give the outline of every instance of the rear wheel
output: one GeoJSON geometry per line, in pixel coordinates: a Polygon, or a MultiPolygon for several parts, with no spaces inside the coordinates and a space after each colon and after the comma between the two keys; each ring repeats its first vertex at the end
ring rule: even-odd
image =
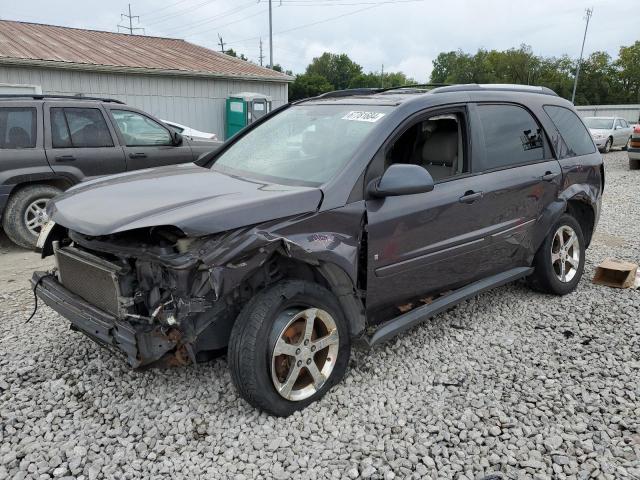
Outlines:
{"type": "Polygon", "coordinates": [[[636,170],[640,169],[640,159],[629,159],[629,166],[630,170],[636,170]]]}
{"type": "Polygon", "coordinates": [[[562,295],[572,292],[576,287],[583,273],[585,258],[585,243],[581,227],[574,217],[565,213],[556,223],[536,254],[534,261],[534,272],[528,279],[531,286],[537,290],[547,293],[562,295]]]}
{"type": "Polygon", "coordinates": [[[627,143],[622,147],[622,150],[627,151],[630,146],[632,138],[632,136],[631,135],[628,139],[627,143]]]}
{"type": "Polygon", "coordinates": [[[613,142],[611,137],[607,139],[603,148],[603,152],[605,153],[609,153],[611,149],[612,145],[613,142]]]}
{"type": "Polygon", "coordinates": [[[241,396],[252,405],[277,416],[287,416],[319,399],[344,376],[350,355],[350,342],[348,326],[338,302],[333,294],[317,284],[296,280],[286,280],[267,289],[255,296],[245,307],[234,324],[228,350],[228,357],[232,380],[241,396]]]}
{"type": "Polygon", "coordinates": [[[40,231],[48,221],[48,217],[46,213],[46,207],[49,200],[63,191],[50,185],[29,185],[20,189],[11,196],[6,206],[3,218],[3,228],[9,239],[20,246],[27,248],[34,248],[40,231]]]}

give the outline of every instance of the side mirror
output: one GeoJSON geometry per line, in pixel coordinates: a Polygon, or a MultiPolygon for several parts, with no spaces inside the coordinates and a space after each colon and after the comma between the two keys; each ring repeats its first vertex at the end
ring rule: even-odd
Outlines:
{"type": "Polygon", "coordinates": [[[182,144],[183,143],[183,139],[182,135],[178,132],[176,131],[172,131],[171,136],[172,134],[172,142],[174,146],[178,146],[182,144]]]}
{"type": "Polygon", "coordinates": [[[371,181],[367,189],[369,194],[374,197],[382,198],[390,196],[396,196],[429,192],[434,189],[434,180],[426,169],[420,166],[412,164],[392,164],[385,172],[382,177],[371,181]]]}

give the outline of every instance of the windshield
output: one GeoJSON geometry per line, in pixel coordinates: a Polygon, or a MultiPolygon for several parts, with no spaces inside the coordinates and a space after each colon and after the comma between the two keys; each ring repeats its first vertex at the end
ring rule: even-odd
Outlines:
{"type": "Polygon", "coordinates": [[[386,106],[350,105],[307,105],[303,104],[286,109],[249,132],[221,154],[211,169],[229,173],[264,179],[277,182],[319,185],[327,182],[349,161],[362,141],[391,107],[386,106]]]}
{"type": "Polygon", "coordinates": [[[589,129],[613,129],[613,119],[609,118],[587,117],[583,120],[589,129]]]}

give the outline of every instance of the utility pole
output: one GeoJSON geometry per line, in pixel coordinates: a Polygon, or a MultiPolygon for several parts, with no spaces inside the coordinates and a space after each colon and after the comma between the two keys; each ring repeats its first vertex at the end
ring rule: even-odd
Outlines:
{"type": "Polygon", "coordinates": [[[218,43],[221,47],[221,52],[224,53],[225,53],[224,46],[224,44],[222,36],[219,34],[218,33],[219,41],[218,43]]]}
{"type": "Polygon", "coordinates": [[[586,17],[585,15],[586,23],[585,28],[581,50],[580,57],[577,65],[576,72],[573,89],[572,97],[571,101],[574,103],[578,79],[580,71],[584,48],[589,22],[593,12],[593,8],[591,8],[586,10],[586,17]]]}
{"type": "Polygon", "coordinates": [[[264,57],[263,52],[263,43],[261,37],[260,39],[260,44],[259,42],[260,51],[259,58],[260,66],[263,66],[263,61],[264,57]]]}
{"type": "Polygon", "coordinates": [[[384,88],[384,66],[382,63],[381,72],[381,88],[384,88]]]}
{"type": "Polygon", "coordinates": [[[130,36],[137,30],[142,30],[143,34],[145,33],[144,28],[133,28],[133,19],[135,18],[139,24],[140,18],[139,16],[133,16],[131,10],[131,4],[128,4],[128,14],[121,14],[121,21],[126,17],[129,21],[129,26],[123,25],[117,25],[118,31],[122,28],[129,31],[130,36]]]}
{"type": "Polygon", "coordinates": [[[272,69],[274,64],[273,61],[273,40],[272,17],[272,0],[269,0],[269,63],[269,68],[272,69]]]}

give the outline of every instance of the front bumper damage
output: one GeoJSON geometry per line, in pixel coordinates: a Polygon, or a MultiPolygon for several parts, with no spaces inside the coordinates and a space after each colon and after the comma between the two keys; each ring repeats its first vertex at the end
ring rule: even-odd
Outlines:
{"type": "Polygon", "coordinates": [[[131,365],[135,367],[142,365],[141,359],[154,354],[148,351],[148,342],[140,342],[143,351],[140,351],[137,332],[133,326],[117,319],[113,316],[97,308],[71,292],[58,282],[57,278],[50,273],[38,271],[33,274],[31,281],[33,287],[36,291],[38,297],[47,305],[71,322],[71,328],[80,331],[99,344],[113,351],[124,354],[131,365]]]}

